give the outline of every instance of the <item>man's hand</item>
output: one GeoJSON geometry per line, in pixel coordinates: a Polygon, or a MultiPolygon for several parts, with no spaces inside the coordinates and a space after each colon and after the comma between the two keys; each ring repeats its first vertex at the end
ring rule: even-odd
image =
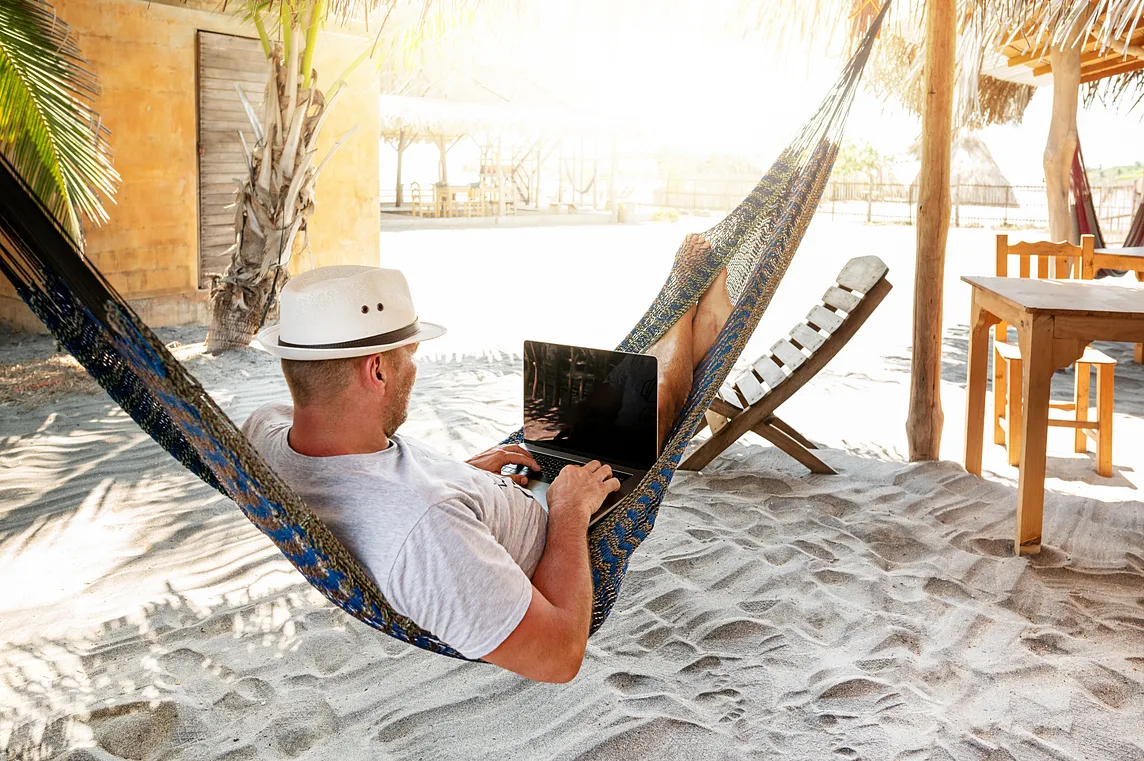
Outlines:
{"type": "Polygon", "coordinates": [[[585,522],[602,504],[607,495],[618,490],[621,485],[619,480],[613,477],[611,467],[594,460],[582,466],[570,465],[564,467],[548,489],[546,497],[550,510],[569,511],[575,516],[583,518],[585,522]]]}
{"type": "MultiPolygon", "coordinates": [[[[537,473],[541,472],[541,467],[524,448],[518,445],[505,445],[493,447],[465,461],[481,470],[495,473],[499,475],[503,467],[509,464],[524,465],[537,473]]],[[[509,476],[520,485],[527,485],[528,477],[524,475],[509,476]]]]}

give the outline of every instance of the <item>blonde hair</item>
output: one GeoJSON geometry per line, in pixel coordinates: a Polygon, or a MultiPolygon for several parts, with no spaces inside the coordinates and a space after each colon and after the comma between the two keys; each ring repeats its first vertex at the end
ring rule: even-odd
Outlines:
{"type": "Polygon", "coordinates": [[[305,407],[314,405],[341,394],[350,386],[353,375],[362,362],[367,360],[368,356],[341,359],[319,360],[301,360],[281,359],[282,371],[296,406],[305,407]]]}

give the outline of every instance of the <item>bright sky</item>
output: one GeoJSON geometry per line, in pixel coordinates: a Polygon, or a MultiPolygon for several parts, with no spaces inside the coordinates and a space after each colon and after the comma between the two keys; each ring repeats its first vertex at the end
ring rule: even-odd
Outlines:
{"type": "MultiPolygon", "coordinates": [[[[740,155],[766,166],[819,104],[840,72],[843,60],[814,54],[794,44],[777,56],[765,28],[736,22],[752,5],[734,0],[673,0],[662,5],[663,12],[653,13],[647,4],[607,0],[582,0],[576,3],[535,3],[528,33],[513,33],[511,48],[499,46],[504,65],[527,72],[532,81],[578,109],[605,120],[638,127],[642,139],[681,151],[740,155]]],[[[980,133],[1009,180],[1017,185],[1042,181],[1041,156],[1048,131],[1051,91],[1043,86],[1036,94],[1021,125],[989,128],[980,133]]],[[[1144,162],[1144,105],[1128,115],[1097,105],[1079,115],[1079,129],[1089,167],[1144,162]]],[[[846,134],[848,140],[872,142],[882,153],[903,154],[920,134],[920,121],[893,104],[880,103],[860,89],[846,134]]],[[[483,59],[491,46],[477,48],[483,59]]]]}

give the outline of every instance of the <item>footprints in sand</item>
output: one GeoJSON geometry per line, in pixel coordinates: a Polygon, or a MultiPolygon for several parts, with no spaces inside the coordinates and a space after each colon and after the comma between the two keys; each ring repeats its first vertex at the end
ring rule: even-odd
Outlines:
{"type": "Polygon", "coordinates": [[[97,743],[108,752],[126,759],[142,759],[149,758],[175,741],[189,742],[199,738],[203,729],[191,712],[181,709],[173,702],[169,701],[128,703],[92,711],[88,721],[97,743]]]}
{"type": "Polygon", "coordinates": [[[705,723],[732,724],[744,716],[744,696],[720,670],[724,663],[723,659],[712,656],[702,656],[671,675],[663,678],[621,671],[608,676],[603,683],[635,711],[641,713],[652,707],[661,712],[678,713],[681,707],[689,707],[699,714],[689,717],[701,720],[705,723]]]}

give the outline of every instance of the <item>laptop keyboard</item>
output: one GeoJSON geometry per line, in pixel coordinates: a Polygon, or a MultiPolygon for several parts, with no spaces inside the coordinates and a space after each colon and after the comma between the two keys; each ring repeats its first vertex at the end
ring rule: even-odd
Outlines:
{"type": "MultiPolygon", "coordinates": [[[[542,476],[539,480],[551,483],[564,467],[570,464],[579,464],[575,462],[542,453],[532,452],[530,453],[542,469],[542,476]]],[[[523,466],[510,465],[501,470],[502,474],[513,475],[521,473],[528,469],[523,466]]],[[[631,474],[614,470],[612,475],[622,483],[630,478],[631,474]]]]}

